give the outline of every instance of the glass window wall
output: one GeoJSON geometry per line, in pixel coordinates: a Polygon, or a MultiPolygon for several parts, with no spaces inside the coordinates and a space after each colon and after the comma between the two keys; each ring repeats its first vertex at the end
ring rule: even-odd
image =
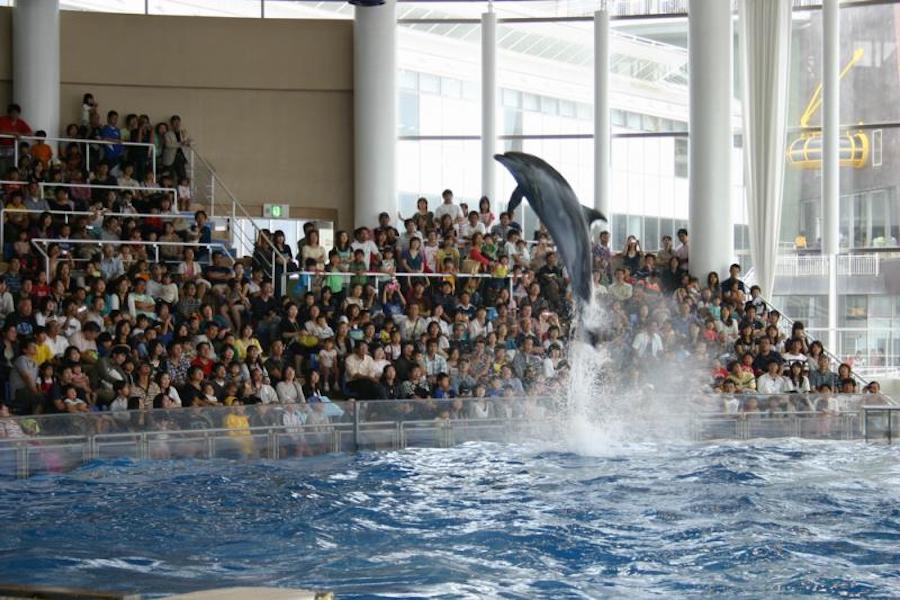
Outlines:
{"type": "MultiPolygon", "coordinates": [[[[900,111],[896,102],[884,101],[900,94],[900,62],[897,54],[900,20],[900,4],[844,5],[841,11],[841,64],[847,71],[840,84],[842,139],[840,184],[841,202],[840,211],[841,248],[847,250],[881,247],[897,247],[900,234],[900,111]]],[[[820,243],[822,227],[821,186],[821,155],[817,148],[822,136],[818,129],[800,131],[800,126],[821,127],[821,107],[816,108],[815,93],[821,82],[822,64],[822,19],[820,10],[794,12],[789,107],[788,160],[785,175],[784,209],[781,239],[788,245],[801,234],[813,248],[820,243]]]]}

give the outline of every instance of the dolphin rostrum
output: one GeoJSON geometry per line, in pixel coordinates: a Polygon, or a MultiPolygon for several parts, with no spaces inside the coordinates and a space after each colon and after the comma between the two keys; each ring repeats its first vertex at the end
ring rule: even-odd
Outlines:
{"type": "Polygon", "coordinates": [[[493,157],[508,169],[516,181],[517,186],[510,200],[512,209],[520,203],[523,197],[527,198],[530,205],[547,229],[556,244],[558,253],[567,269],[575,297],[586,303],[590,303],[592,279],[591,274],[591,249],[589,233],[589,222],[581,205],[567,181],[551,166],[540,158],[522,152],[507,152],[493,157]]]}
{"type": "MultiPolygon", "coordinates": [[[[582,205],[580,205],[589,227],[596,221],[607,221],[607,219],[603,213],[595,209],[582,205]]],[[[507,208],[507,213],[513,213],[516,208],[520,205],[525,195],[518,186],[513,192],[508,203],[507,208]]]]}

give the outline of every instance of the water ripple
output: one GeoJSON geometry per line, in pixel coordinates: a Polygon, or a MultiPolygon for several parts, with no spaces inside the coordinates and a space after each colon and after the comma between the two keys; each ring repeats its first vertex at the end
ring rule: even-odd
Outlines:
{"type": "Polygon", "coordinates": [[[448,450],[423,449],[275,462],[183,461],[163,462],[95,461],[72,473],[0,482],[0,580],[147,592],[161,595],[215,585],[274,585],[330,588],[345,598],[584,598],[709,597],[757,598],[790,595],[880,598],[900,597],[900,451],[889,447],[793,441],[771,443],[704,445],[636,445],[598,457],[581,456],[561,449],[475,443],[448,450]]]}

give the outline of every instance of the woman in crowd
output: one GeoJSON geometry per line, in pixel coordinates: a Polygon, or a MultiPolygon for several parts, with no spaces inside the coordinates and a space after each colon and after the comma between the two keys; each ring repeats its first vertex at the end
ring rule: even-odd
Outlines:
{"type": "Polygon", "coordinates": [[[320,243],[320,232],[316,229],[311,229],[306,236],[306,243],[302,246],[301,251],[302,264],[306,265],[308,260],[314,260],[316,265],[316,269],[320,270],[324,269],[326,257],[326,250],[320,243]]]}
{"type": "Polygon", "coordinates": [[[668,268],[662,273],[661,280],[663,291],[666,293],[674,293],[676,289],[681,286],[682,278],[686,272],[681,267],[680,260],[674,256],[669,260],[668,268]]]}
{"type": "Polygon", "coordinates": [[[283,404],[294,403],[305,403],[306,399],[301,384],[296,378],[296,371],[293,366],[288,365],[284,370],[282,381],[277,383],[275,389],[278,397],[278,401],[283,404]]]}
{"type": "Polygon", "coordinates": [[[625,247],[620,255],[623,266],[627,267],[631,276],[634,276],[640,268],[642,255],[643,256],[638,239],[633,236],[629,236],[626,241],[625,247]]]}
{"type": "Polygon", "coordinates": [[[791,391],[798,393],[810,393],[810,385],[808,377],[804,373],[804,362],[795,361],[790,363],[788,375],[792,389],[791,391]]]}
{"type": "Polygon", "coordinates": [[[348,264],[352,260],[353,252],[351,245],[351,238],[348,232],[343,230],[338,230],[335,235],[335,242],[334,249],[343,264],[348,264]]]}
{"type": "Polygon", "coordinates": [[[484,227],[490,230],[490,227],[494,224],[495,216],[491,209],[490,199],[486,196],[482,196],[479,201],[479,220],[483,223],[484,227]]]}

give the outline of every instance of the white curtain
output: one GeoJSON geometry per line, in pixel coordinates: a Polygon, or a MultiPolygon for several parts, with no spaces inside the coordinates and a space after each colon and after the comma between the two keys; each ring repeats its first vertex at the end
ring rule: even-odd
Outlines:
{"type": "Polygon", "coordinates": [[[740,4],[740,36],[743,60],[743,144],[746,190],[752,258],[757,281],[766,297],[772,298],[781,222],[782,198],[785,158],[786,114],[787,110],[792,1],[784,0],[743,0],[740,4]]]}

